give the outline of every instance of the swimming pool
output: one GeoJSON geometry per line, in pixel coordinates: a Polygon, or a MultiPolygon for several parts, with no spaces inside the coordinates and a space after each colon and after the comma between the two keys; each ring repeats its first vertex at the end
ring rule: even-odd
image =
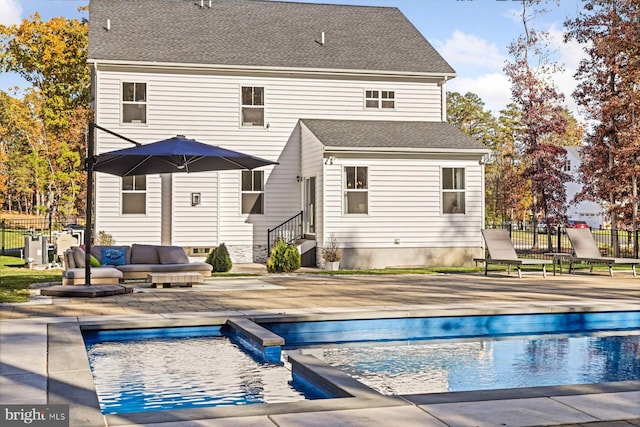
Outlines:
{"type": "MultiPolygon", "coordinates": [[[[409,389],[394,389],[389,392],[374,386],[358,388],[343,372],[347,372],[357,378],[359,374],[350,369],[358,364],[357,359],[347,358],[348,363],[336,363],[339,369],[323,364],[322,359],[335,363],[316,352],[325,352],[318,345],[337,348],[334,343],[346,343],[370,350],[367,357],[390,366],[415,363],[409,358],[393,359],[386,353],[408,356],[407,349],[426,339],[430,345],[441,343],[444,347],[432,348],[421,354],[416,351],[418,360],[430,359],[438,364],[438,357],[443,353],[455,353],[447,347],[455,339],[463,344],[462,354],[474,354],[476,361],[490,360],[499,361],[504,353],[530,355],[533,349],[540,349],[539,354],[544,355],[553,349],[574,348],[579,344],[565,344],[566,337],[589,334],[601,336],[601,331],[615,331],[614,335],[637,337],[640,330],[640,312],[622,312],[563,313],[549,314],[513,314],[482,316],[395,318],[384,319],[368,318],[349,320],[290,321],[286,316],[271,316],[256,324],[245,318],[228,318],[226,324],[244,324],[247,338],[263,330],[284,342],[286,351],[308,353],[300,355],[294,354],[290,356],[292,370],[286,374],[291,376],[284,383],[306,384],[323,391],[323,397],[353,397],[359,394],[369,399],[377,397],[371,395],[425,393],[432,391],[409,389]],[[557,341],[550,344],[543,343],[531,335],[564,334],[551,338],[557,341]],[[403,341],[401,348],[391,349],[398,339],[403,341]],[[524,341],[520,345],[508,337],[516,337],[524,341]]],[[[245,363],[231,370],[225,369],[207,375],[199,371],[201,363],[183,363],[201,358],[186,351],[172,364],[164,364],[157,374],[161,377],[166,375],[167,369],[182,364],[195,369],[192,373],[182,373],[173,379],[191,376],[207,378],[216,385],[228,376],[256,377],[252,374],[244,375],[245,363]]],[[[129,373],[150,370],[166,355],[178,354],[176,350],[167,351],[168,346],[174,344],[171,338],[159,346],[151,355],[142,357],[129,353],[121,370],[129,373]],[[131,370],[133,359],[145,360],[145,365],[131,370]]],[[[115,385],[113,394],[116,407],[121,404],[131,383],[140,383],[144,390],[148,379],[124,376],[115,385]]],[[[203,399],[190,406],[170,403],[168,407],[158,407],[154,400],[147,409],[137,407],[134,411],[219,405],[212,399],[203,399]]],[[[624,355],[638,354],[638,342],[629,341],[619,345],[624,355]]],[[[624,359],[634,373],[639,370],[637,359],[624,359]]],[[[409,378],[403,382],[438,382],[438,377],[427,380],[423,378],[409,378]]],[[[524,382],[505,386],[510,387],[533,387],[540,383],[524,382]]],[[[246,405],[250,399],[245,396],[231,405],[246,405]]],[[[106,358],[106,370],[116,370],[113,362],[106,358]]],[[[527,369],[533,368],[522,365],[523,380],[529,377],[527,369]]],[[[215,357],[206,364],[218,365],[221,359],[215,357]]],[[[125,332],[134,337],[140,333],[134,330],[125,332]]],[[[213,352],[210,347],[204,350],[204,357],[213,352]]],[[[239,360],[236,347],[231,358],[239,360]]],[[[567,384],[576,384],[574,376],[569,378],[567,384]]],[[[256,400],[249,403],[269,403],[268,400],[256,400]]],[[[160,389],[169,388],[164,378],[160,389]]],[[[610,381],[610,377],[600,377],[599,381],[610,381]]],[[[571,359],[576,352],[572,350],[567,353],[571,359]]],[[[595,354],[593,350],[586,350],[587,355],[595,354]]],[[[533,366],[544,366],[542,360],[533,366]]],[[[480,368],[467,367],[467,372],[480,368]]],[[[613,343],[601,346],[604,350],[613,343]]],[[[464,369],[458,376],[466,376],[464,369]]],[[[380,373],[386,369],[375,368],[380,373]]],[[[180,328],[168,328],[169,332],[180,328]]],[[[418,371],[426,370],[419,366],[418,371]]]]}
{"type": "Polygon", "coordinates": [[[255,357],[219,326],[192,328],[164,328],[106,331],[88,331],[84,333],[85,344],[102,412],[106,414],[235,405],[293,402],[326,397],[317,390],[292,380],[290,371],[280,363],[267,362],[255,357]]]}

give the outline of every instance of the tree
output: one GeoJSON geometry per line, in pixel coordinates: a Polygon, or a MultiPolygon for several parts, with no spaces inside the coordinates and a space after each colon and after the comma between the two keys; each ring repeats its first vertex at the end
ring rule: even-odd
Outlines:
{"type": "MultiPolygon", "coordinates": [[[[566,160],[566,150],[558,143],[566,128],[566,119],[563,113],[563,95],[558,92],[550,77],[559,67],[550,60],[547,44],[548,34],[527,27],[531,17],[528,13],[528,8],[537,5],[541,1],[531,0],[522,0],[522,21],[525,33],[510,45],[509,51],[514,60],[505,66],[505,71],[511,81],[513,102],[521,109],[521,139],[526,157],[526,164],[523,175],[531,182],[534,240],[537,232],[537,213],[541,212],[547,223],[564,221],[566,217],[566,195],[565,184],[570,178],[563,170],[566,160]]],[[[548,234],[548,246],[551,247],[551,238],[548,234]]]]}
{"type": "Polygon", "coordinates": [[[528,213],[531,209],[531,186],[524,174],[523,148],[519,136],[522,132],[521,125],[521,111],[517,105],[510,103],[506,109],[500,111],[500,115],[498,119],[498,132],[497,139],[500,149],[496,150],[495,163],[493,168],[495,172],[491,175],[487,174],[486,180],[487,186],[492,185],[496,190],[496,208],[499,212],[501,219],[511,221],[524,221],[528,219],[528,213]]]}
{"type": "Polygon", "coordinates": [[[495,120],[490,111],[484,110],[485,104],[479,96],[473,93],[469,92],[463,96],[459,93],[455,92],[447,92],[447,121],[455,126],[470,136],[490,146],[491,147],[496,125],[495,120]]]}
{"type": "Polygon", "coordinates": [[[90,73],[87,65],[88,25],[86,20],[68,19],[60,17],[44,22],[36,12],[28,19],[24,19],[20,25],[0,26],[0,68],[5,71],[16,72],[36,89],[44,99],[43,117],[46,128],[66,128],[76,107],[87,107],[90,95],[90,73]]]}
{"type": "Polygon", "coordinates": [[[583,44],[587,57],[581,61],[575,76],[580,82],[573,96],[586,115],[595,124],[586,137],[581,168],[583,190],[581,197],[595,201],[606,200],[612,228],[612,243],[615,255],[619,256],[617,229],[630,226],[635,236],[637,211],[637,155],[639,148],[637,114],[640,110],[640,91],[636,84],[640,79],[640,58],[637,53],[640,42],[640,3],[636,0],[584,0],[584,10],[574,19],[565,22],[567,40],[575,40],[583,44]]]}
{"type": "Polygon", "coordinates": [[[2,171],[6,190],[5,203],[11,212],[14,208],[21,213],[33,213],[34,207],[34,201],[38,196],[38,180],[42,178],[44,166],[40,158],[42,136],[40,127],[32,112],[33,105],[28,101],[37,102],[37,98],[32,92],[22,100],[10,96],[4,92],[0,92],[0,105],[2,113],[0,117],[0,127],[3,131],[3,150],[6,156],[6,162],[2,171]]]}
{"type": "Polygon", "coordinates": [[[0,109],[0,122],[3,129],[3,152],[7,159],[4,169],[0,171],[8,194],[4,201],[5,207],[12,209],[14,205],[26,212],[59,211],[64,214],[78,213],[84,206],[81,195],[84,190],[84,174],[80,171],[86,147],[85,135],[89,117],[90,75],[86,62],[88,33],[86,20],[79,21],[56,17],[44,23],[36,13],[18,25],[0,26],[0,71],[16,72],[34,86],[24,92],[23,100],[18,100],[3,92],[0,98],[0,104],[12,107],[0,109]]]}

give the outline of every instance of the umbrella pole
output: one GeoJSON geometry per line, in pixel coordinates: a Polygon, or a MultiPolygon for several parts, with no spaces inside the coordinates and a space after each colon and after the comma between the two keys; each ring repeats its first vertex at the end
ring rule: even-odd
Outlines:
{"type": "Polygon", "coordinates": [[[95,130],[99,129],[112,135],[131,143],[135,145],[142,145],[131,139],[118,134],[108,129],[102,127],[93,122],[89,122],[89,126],[87,144],[87,157],[85,160],[85,167],[87,171],[87,192],[84,242],[85,246],[85,286],[91,286],[91,255],[90,253],[92,241],[92,223],[93,189],[93,185],[94,165],[96,161],[95,154],[95,130]]]}
{"type": "Polygon", "coordinates": [[[95,127],[94,123],[89,123],[88,145],[87,152],[87,157],[85,166],[87,171],[87,195],[84,242],[85,246],[85,286],[91,286],[91,254],[90,254],[92,238],[92,209],[93,187],[93,166],[95,161],[94,156],[94,139],[95,127]]]}

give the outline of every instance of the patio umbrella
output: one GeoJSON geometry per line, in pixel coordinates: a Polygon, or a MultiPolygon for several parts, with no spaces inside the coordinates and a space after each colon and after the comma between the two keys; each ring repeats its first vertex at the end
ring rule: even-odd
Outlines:
{"type": "Polygon", "coordinates": [[[85,243],[86,256],[85,261],[85,279],[87,287],[91,285],[90,262],[92,211],[91,206],[93,186],[93,172],[97,171],[119,176],[126,176],[171,173],[182,173],[211,171],[253,169],[258,167],[277,164],[276,162],[189,139],[182,135],[152,143],[143,145],[94,123],[89,123],[88,155],[86,163],[88,176],[87,183],[87,201],[85,243]],[[94,129],[101,130],[136,145],[133,147],[94,155],[94,129]]]}
{"type": "Polygon", "coordinates": [[[181,173],[244,169],[251,169],[277,163],[265,159],[203,143],[178,134],[178,136],[152,143],[104,153],[97,155],[93,170],[119,176],[128,176],[167,173],[181,173]]]}

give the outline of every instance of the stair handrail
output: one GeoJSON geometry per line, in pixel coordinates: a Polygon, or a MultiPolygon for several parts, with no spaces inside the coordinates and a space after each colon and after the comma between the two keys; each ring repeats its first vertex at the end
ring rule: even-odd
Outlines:
{"type": "Polygon", "coordinates": [[[275,244],[278,240],[282,240],[288,244],[304,236],[303,229],[303,211],[300,212],[273,228],[268,230],[267,243],[267,256],[270,256],[272,245],[275,244]],[[288,238],[282,236],[288,236],[288,238]]]}

